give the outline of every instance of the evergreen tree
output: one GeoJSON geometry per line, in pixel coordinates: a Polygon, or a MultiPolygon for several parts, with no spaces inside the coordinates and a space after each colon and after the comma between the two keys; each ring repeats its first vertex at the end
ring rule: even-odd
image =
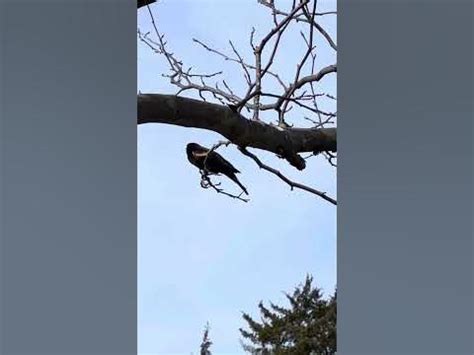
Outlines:
{"type": "Polygon", "coordinates": [[[210,328],[208,322],[205,327],[203,337],[200,348],[200,355],[212,355],[210,348],[212,344],[212,343],[209,337],[209,332],[210,328]]]}
{"type": "Polygon", "coordinates": [[[321,291],[312,285],[313,279],[309,274],[303,284],[296,287],[292,294],[285,294],[290,304],[289,308],[281,307],[270,302],[270,306],[266,307],[261,301],[258,306],[261,316],[261,322],[256,321],[248,313],[243,313],[243,317],[247,324],[248,329],[240,329],[241,334],[246,342],[242,343],[244,350],[254,355],[284,355],[288,354],[295,355],[308,355],[312,354],[325,355],[336,353],[336,326],[337,304],[337,291],[328,299],[323,299],[321,291]]]}

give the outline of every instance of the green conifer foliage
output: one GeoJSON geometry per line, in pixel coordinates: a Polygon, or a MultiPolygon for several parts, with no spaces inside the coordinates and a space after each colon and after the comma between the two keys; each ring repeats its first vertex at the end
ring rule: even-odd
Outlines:
{"type": "Polygon", "coordinates": [[[323,298],[320,289],[313,286],[313,278],[308,274],[304,283],[296,288],[292,294],[286,294],[289,304],[288,308],[271,303],[267,307],[261,301],[258,305],[261,317],[260,321],[255,320],[248,313],[243,313],[243,318],[247,324],[247,329],[239,329],[243,339],[242,345],[245,351],[251,354],[266,355],[284,355],[288,354],[295,355],[327,355],[336,353],[336,326],[337,304],[337,291],[328,299],[323,298]]]}

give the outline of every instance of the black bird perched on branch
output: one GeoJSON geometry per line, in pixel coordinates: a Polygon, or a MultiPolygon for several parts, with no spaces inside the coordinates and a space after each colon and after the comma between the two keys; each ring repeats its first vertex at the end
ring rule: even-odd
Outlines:
{"type": "Polygon", "coordinates": [[[223,174],[233,181],[248,195],[247,189],[242,185],[236,176],[236,174],[241,173],[235,167],[218,153],[210,150],[196,143],[189,143],[186,147],[186,151],[188,159],[190,162],[201,170],[214,174],[223,174]]]}

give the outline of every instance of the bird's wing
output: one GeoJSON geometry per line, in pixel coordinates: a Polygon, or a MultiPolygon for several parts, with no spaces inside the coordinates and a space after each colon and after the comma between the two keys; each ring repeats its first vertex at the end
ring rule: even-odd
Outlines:
{"type": "Polygon", "coordinates": [[[218,170],[223,170],[222,172],[240,173],[231,163],[224,158],[218,153],[216,152],[211,152],[213,153],[209,156],[208,160],[211,159],[213,165],[217,165],[221,167],[222,168],[218,170]]]}

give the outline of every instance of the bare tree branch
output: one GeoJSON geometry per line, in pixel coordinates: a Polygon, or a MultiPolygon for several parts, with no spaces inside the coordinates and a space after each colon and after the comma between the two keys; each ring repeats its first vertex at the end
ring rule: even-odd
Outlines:
{"type": "Polygon", "coordinates": [[[323,68],[316,74],[304,77],[298,80],[292,85],[288,89],[276,103],[276,107],[280,107],[283,102],[294,94],[295,91],[303,86],[308,83],[319,81],[325,76],[331,73],[337,73],[337,65],[330,65],[323,68]]]}
{"type": "Polygon", "coordinates": [[[156,0],[137,0],[137,9],[141,9],[140,8],[151,4],[156,2],[156,0]]]}
{"type": "MultiPolygon", "coordinates": [[[[332,48],[337,51],[337,47],[335,43],[330,36],[324,29],[323,27],[319,25],[316,21],[309,19],[306,15],[308,14],[301,14],[295,17],[296,21],[301,21],[310,23],[315,26],[315,27],[327,41],[332,48]]],[[[261,4],[271,9],[274,13],[279,15],[288,16],[289,14],[276,8],[273,2],[262,0],[256,0],[261,4]]],[[[330,14],[337,14],[337,11],[330,11],[328,12],[323,12],[321,13],[315,12],[315,16],[322,16],[330,14]]]]}
{"type": "Polygon", "coordinates": [[[248,91],[245,97],[237,106],[237,110],[244,106],[250,99],[254,98],[254,114],[253,116],[254,120],[259,119],[261,85],[262,79],[273,63],[274,58],[282,35],[287,26],[298,12],[307,4],[309,0],[302,0],[299,5],[294,7],[294,8],[282,21],[278,23],[275,17],[275,27],[271,29],[267,35],[261,40],[259,45],[256,46],[254,50],[255,60],[255,81],[249,85],[248,91]],[[267,65],[263,71],[262,66],[261,59],[264,48],[268,42],[275,34],[278,34],[273,50],[267,65]]]}
{"type": "MultiPolygon", "coordinates": [[[[336,166],[337,153],[337,129],[327,127],[335,123],[337,109],[321,109],[318,100],[337,100],[334,95],[316,91],[317,83],[330,74],[337,73],[337,63],[326,63],[316,70],[317,55],[314,37],[319,33],[333,50],[338,51],[335,43],[315,17],[336,14],[335,11],[317,12],[317,0],[293,0],[291,8],[286,11],[276,8],[274,0],[256,0],[271,11],[273,26],[260,40],[256,39],[256,29],[252,27],[248,42],[254,53],[253,65],[248,62],[234,44],[230,40],[231,53],[227,54],[193,38],[193,41],[209,52],[239,65],[247,86],[242,92],[233,89],[223,77],[223,70],[215,70],[210,73],[196,73],[173,53],[168,47],[164,35],[160,33],[152,11],[148,8],[154,32],[153,38],[147,33],[138,32],[139,39],[156,53],[163,55],[169,66],[169,72],[161,74],[179,89],[175,95],[155,94],[139,94],[137,124],[162,123],[204,129],[216,132],[229,140],[226,144],[235,144],[243,154],[253,159],[259,167],[272,173],[293,188],[301,189],[316,195],[335,205],[336,201],[323,192],[290,180],[277,170],[265,164],[254,154],[247,151],[248,147],[269,151],[284,159],[299,170],[306,168],[306,159],[319,155],[327,159],[331,166],[336,166]],[[296,65],[296,71],[292,80],[286,84],[274,66],[278,53],[283,50],[284,34],[291,24],[302,23],[309,36],[300,32],[308,47],[296,65]],[[310,128],[298,128],[286,121],[289,116],[298,119],[299,114],[301,121],[310,121],[314,126],[310,128]],[[263,78],[270,78],[277,81],[281,91],[264,90],[270,82],[263,78]],[[179,96],[188,90],[198,94],[202,101],[179,96]],[[244,107],[252,116],[248,118],[239,113],[244,107]],[[279,124],[271,124],[276,121],[267,117],[274,112],[279,124]],[[268,122],[262,121],[259,114],[266,110],[265,118],[268,122]],[[301,153],[312,153],[304,158],[301,153]]],[[[201,187],[213,189],[217,192],[247,202],[241,196],[228,193],[211,180],[210,174],[204,170],[201,174],[201,187]]],[[[137,8],[153,3],[157,0],[138,0],[137,8]]],[[[216,149],[224,143],[220,142],[211,149],[216,149]]]]}
{"type": "MultiPolygon", "coordinates": [[[[229,61],[235,62],[245,66],[246,68],[254,70],[257,68],[255,66],[231,57],[213,48],[212,48],[201,41],[197,39],[193,38],[194,42],[200,45],[205,49],[210,52],[218,55],[222,57],[224,60],[229,61]]],[[[285,90],[287,89],[286,85],[283,82],[279,75],[271,71],[267,71],[269,75],[273,76],[278,82],[285,90]]],[[[252,31],[252,35],[251,33],[252,38],[255,31],[252,31]]],[[[253,44],[252,46],[255,51],[255,48],[253,44]]]]}
{"type": "MultiPolygon", "coordinates": [[[[258,45],[253,44],[255,29],[252,29],[250,41],[251,45],[254,49],[255,59],[255,65],[248,65],[232,42],[229,40],[235,59],[211,47],[196,39],[192,40],[210,52],[218,55],[225,59],[238,63],[242,68],[248,87],[247,93],[242,97],[230,90],[229,85],[224,80],[224,88],[220,88],[217,81],[213,86],[207,84],[204,80],[220,75],[222,70],[211,74],[191,74],[191,68],[184,69],[183,63],[174,56],[166,47],[166,43],[157,28],[152,12],[149,10],[152,23],[158,40],[153,40],[139,32],[140,39],[157,52],[163,54],[170,65],[171,74],[167,75],[171,82],[179,88],[178,94],[191,90],[197,91],[200,97],[205,101],[204,93],[208,93],[220,103],[233,105],[238,113],[244,107],[254,111],[253,116],[254,121],[259,119],[259,111],[275,110],[278,114],[278,121],[280,126],[285,127],[290,126],[285,122],[284,115],[292,109],[290,103],[295,104],[320,116],[322,112],[317,106],[316,97],[312,83],[321,80],[325,75],[337,71],[335,64],[321,69],[318,73],[314,73],[314,67],[315,57],[312,52],[313,23],[309,20],[310,43],[308,43],[308,49],[298,66],[294,81],[288,88],[279,76],[270,70],[277,52],[282,34],[292,21],[308,13],[306,7],[311,0],[301,0],[297,5],[295,0],[292,9],[281,21],[277,22],[275,12],[273,13],[275,26],[263,37],[258,45]],[[262,79],[267,73],[276,79],[285,90],[281,95],[264,93],[262,89],[262,79]],[[301,102],[303,100],[301,95],[297,96],[295,92],[309,82],[313,93],[313,108],[301,102]],[[265,65],[261,62],[263,49],[266,45],[275,35],[276,37],[270,57],[265,65]],[[300,79],[301,70],[310,54],[313,59],[312,73],[300,79]],[[262,96],[279,98],[275,102],[262,104],[261,100],[262,96]],[[252,83],[249,69],[253,69],[255,73],[255,79],[252,83]],[[253,103],[248,102],[253,98],[253,103]],[[197,82],[192,79],[198,78],[197,82]]],[[[314,19],[316,12],[316,1],[314,1],[312,10],[308,20],[314,19]]],[[[318,126],[322,126],[333,121],[320,119],[318,126]]],[[[262,4],[275,7],[273,1],[268,2],[263,1],[262,4]]],[[[330,117],[336,117],[332,113],[330,117]]]]}
{"type": "Polygon", "coordinates": [[[257,164],[261,168],[265,170],[270,172],[278,177],[283,181],[289,185],[291,189],[296,188],[301,189],[316,195],[333,204],[337,206],[337,201],[327,195],[326,193],[307,186],[293,181],[289,179],[285,176],[279,171],[265,164],[255,155],[244,148],[240,148],[241,152],[245,155],[253,159],[257,164]]]}
{"type": "MultiPolygon", "coordinates": [[[[274,1],[272,0],[257,0],[257,2],[269,8],[277,15],[282,15],[286,16],[289,14],[277,9],[274,4],[274,1]]],[[[335,15],[337,14],[337,11],[327,11],[325,12],[316,12],[315,14],[316,16],[335,15]]]]}
{"type": "Polygon", "coordinates": [[[201,171],[201,187],[205,189],[211,188],[215,190],[217,193],[225,195],[232,198],[237,199],[243,202],[248,202],[251,200],[242,197],[243,192],[238,195],[235,195],[227,192],[223,189],[218,187],[221,183],[213,183],[210,178],[209,174],[205,174],[205,173],[201,171]]]}
{"type": "Polygon", "coordinates": [[[252,147],[272,152],[284,158],[292,165],[302,171],[305,167],[305,161],[297,153],[308,152],[337,151],[337,145],[336,128],[323,128],[319,129],[307,128],[283,128],[262,122],[249,120],[225,106],[173,95],[151,94],[138,94],[138,124],[151,123],[164,123],[188,127],[200,128],[217,132],[238,146],[243,147],[252,147]]]}

